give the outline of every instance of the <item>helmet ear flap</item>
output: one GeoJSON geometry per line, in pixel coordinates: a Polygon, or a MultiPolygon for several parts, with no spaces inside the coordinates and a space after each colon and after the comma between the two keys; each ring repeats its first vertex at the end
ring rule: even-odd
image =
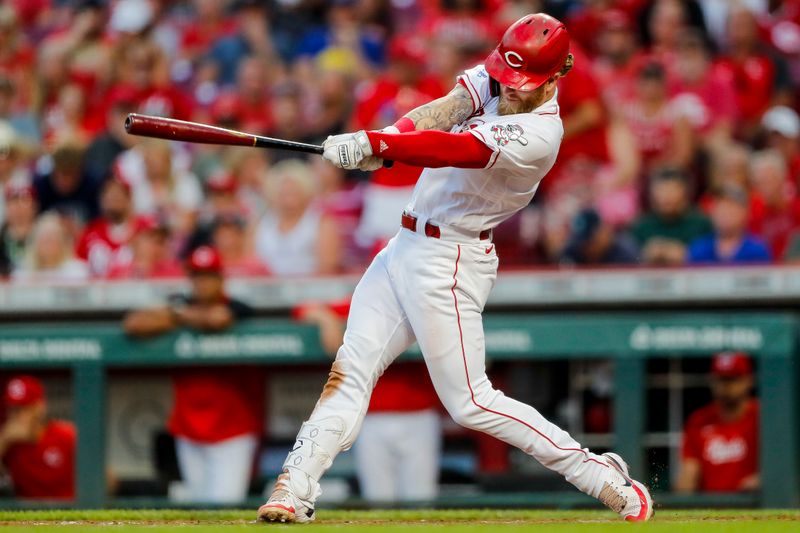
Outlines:
{"type": "Polygon", "coordinates": [[[496,97],[500,95],[500,83],[495,79],[490,77],[490,96],[492,97],[496,97]]]}

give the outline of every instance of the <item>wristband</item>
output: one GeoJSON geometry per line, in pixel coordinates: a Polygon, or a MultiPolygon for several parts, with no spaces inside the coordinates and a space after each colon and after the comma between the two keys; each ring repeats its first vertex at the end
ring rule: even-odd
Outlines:
{"type": "Polygon", "coordinates": [[[392,125],[398,130],[399,133],[405,133],[417,130],[416,129],[414,122],[410,119],[406,117],[402,117],[396,122],[392,125]]]}

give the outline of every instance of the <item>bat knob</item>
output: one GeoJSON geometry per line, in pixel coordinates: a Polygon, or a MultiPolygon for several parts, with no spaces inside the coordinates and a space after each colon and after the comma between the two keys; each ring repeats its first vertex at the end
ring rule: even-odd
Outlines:
{"type": "Polygon", "coordinates": [[[394,161],[388,160],[384,160],[383,164],[384,168],[392,168],[394,164],[394,161]]]}

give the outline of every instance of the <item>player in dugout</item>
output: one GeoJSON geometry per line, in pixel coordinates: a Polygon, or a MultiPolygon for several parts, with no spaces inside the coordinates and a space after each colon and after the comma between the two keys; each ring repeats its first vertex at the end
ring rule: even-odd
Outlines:
{"type": "Polygon", "coordinates": [[[675,489],[680,492],[732,492],[757,490],[760,484],[759,471],[759,410],[758,401],[752,397],[753,380],[751,359],[744,353],[719,353],[712,359],[711,378],[712,403],[691,414],[684,428],[682,451],[682,461],[675,489]]]}
{"type": "MultiPolygon", "coordinates": [[[[174,403],[167,427],[175,438],[178,464],[182,479],[187,487],[189,499],[195,502],[218,503],[233,503],[242,501],[246,497],[263,422],[264,374],[257,368],[246,366],[182,368],[173,373],[174,403]]],[[[218,252],[210,246],[200,246],[191,253],[186,264],[192,287],[191,295],[171,295],[168,305],[130,312],[124,319],[123,328],[127,334],[136,337],[151,337],[183,327],[203,333],[223,332],[237,321],[253,314],[252,309],[244,303],[229,297],[225,291],[222,262],[218,252]]]]}
{"type": "Polygon", "coordinates": [[[629,521],[647,521],[652,515],[653,503],[646,485],[631,478],[626,463],[616,453],[596,454],[583,447],[565,431],[548,421],[533,407],[510,398],[494,388],[486,374],[482,311],[497,276],[498,258],[492,240],[492,229],[530,204],[541,180],[554,165],[564,133],[558,102],[558,80],[572,69],[574,62],[566,26],[554,18],[542,13],[524,16],[509,27],[496,49],[481,64],[463,73],[449,94],[411,111],[393,125],[380,131],[361,131],[329,137],[323,145],[323,157],[338,168],[376,170],[386,160],[424,167],[395,235],[369,266],[354,292],[345,335],[324,390],[309,419],[300,428],[295,446],[285,461],[272,494],[258,512],[258,519],[271,522],[309,522],[315,519],[315,503],[321,492],[319,481],[340,451],[349,449],[357,438],[377,379],[399,354],[417,340],[436,392],[448,413],[462,426],[481,431],[518,448],[629,521]]]}
{"type": "Polygon", "coordinates": [[[6,419],[0,430],[0,456],[2,463],[12,482],[15,496],[26,499],[72,500],[75,496],[75,468],[76,430],[71,422],[48,419],[44,387],[41,381],[33,376],[20,375],[13,377],[7,382],[4,393],[6,419]]]}

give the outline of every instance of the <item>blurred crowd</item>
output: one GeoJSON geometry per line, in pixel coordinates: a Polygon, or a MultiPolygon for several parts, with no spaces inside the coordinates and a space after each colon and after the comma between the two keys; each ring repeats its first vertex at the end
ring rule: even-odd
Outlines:
{"type": "Polygon", "coordinates": [[[0,7],[0,276],[22,281],[69,281],[93,278],[147,279],[180,275],[185,258],[199,246],[210,245],[219,252],[227,276],[308,276],[360,270],[398,228],[400,213],[422,169],[400,165],[371,173],[346,173],[314,158],[291,152],[177,143],[128,136],[123,126],[126,113],[136,112],[194,120],[287,139],[319,143],[329,134],[384,127],[418,105],[449,92],[461,70],[482,61],[510,23],[528,12],[547,11],[568,23],[577,65],[558,90],[565,135],[557,165],[543,182],[533,204],[497,229],[494,236],[504,267],[544,265],[781,263],[800,260],[800,124],[795,87],[800,76],[800,1],[744,0],[157,0],[5,0],[0,7]]]}

